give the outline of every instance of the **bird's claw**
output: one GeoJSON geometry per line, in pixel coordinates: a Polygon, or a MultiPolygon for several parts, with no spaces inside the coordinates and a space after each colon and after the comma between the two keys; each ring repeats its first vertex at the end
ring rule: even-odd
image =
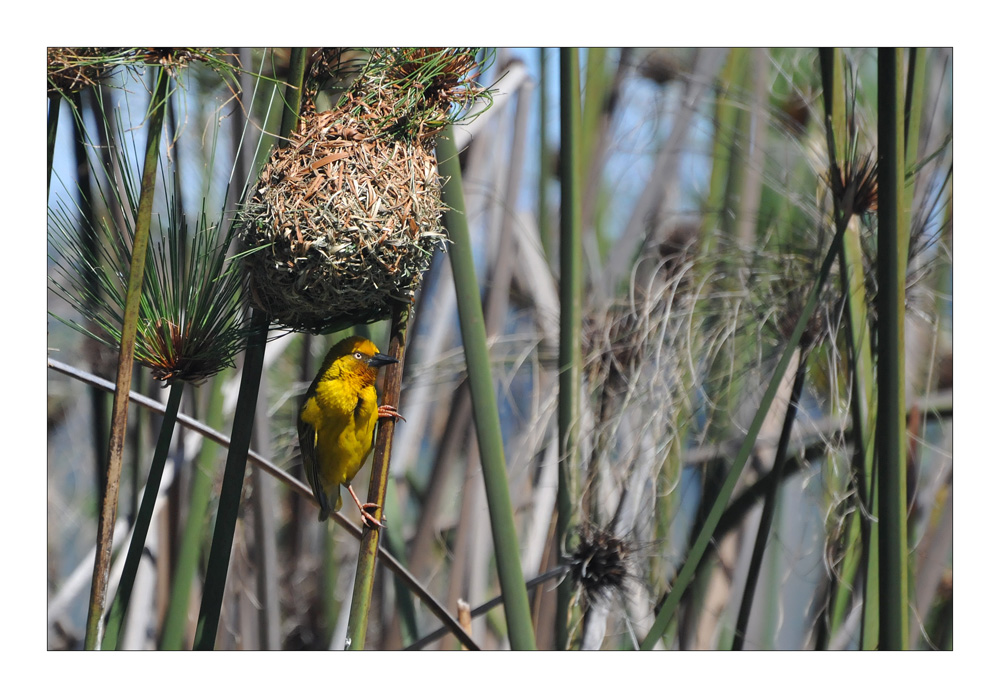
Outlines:
{"type": "Polygon", "coordinates": [[[366,510],[371,509],[376,510],[380,509],[378,504],[371,502],[362,504],[354,492],[352,487],[348,486],[348,490],[350,494],[359,508],[363,520],[363,524],[371,528],[379,529],[384,528],[384,524],[377,519],[370,513],[366,510]]]}
{"type": "Polygon", "coordinates": [[[390,417],[397,418],[406,421],[404,417],[400,414],[398,412],[394,406],[388,405],[382,405],[378,407],[377,413],[379,418],[390,417]]]}
{"type": "Polygon", "coordinates": [[[367,508],[372,508],[376,510],[378,509],[378,505],[374,503],[368,503],[361,505],[360,509],[364,524],[373,528],[380,529],[385,527],[383,523],[375,518],[372,514],[367,511],[367,508]]]}

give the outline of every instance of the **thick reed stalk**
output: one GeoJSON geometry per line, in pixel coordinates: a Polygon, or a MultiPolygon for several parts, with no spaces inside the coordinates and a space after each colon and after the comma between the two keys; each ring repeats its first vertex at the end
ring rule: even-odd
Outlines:
{"type": "Polygon", "coordinates": [[[160,141],[170,78],[164,70],[158,70],[155,79],[155,86],[149,109],[149,130],[143,170],[124,312],[115,393],[112,410],[106,486],[102,496],[98,527],[97,548],[84,645],[86,649],[100,649],[104,630],[103,621],[111,559],[112,534],[117,514],[118,498],[127,421],[128,399],[131,381],[141,293],[145,269],[160,141]]]}
{"type": "MultiPolygon", "coordinates": [[[[560,51],[561,198],[560,213],[560,314],[558,423],[559,435],[559,468],[558,473],[556,541],[560,551],[565,549],[572,523],[575,495],[573,472],[575,468],[577,435],[579,419],[579,390],[581,375],[581,319],[582,265],[580,181],[580,128],[579,49],[563,47],[560,51]]],[[[568,620],[570,599],[573,591],[571,584],[563,584],[557,589],[556,631],[556,649],[566,649],[568,642],[568,620]]]]}
{"type": "MultiPolygon", "coordinates": [[[[219,446],[212,439],[205,439],[192,469],[192,479],[187,517],[181,537],[176,568],[172,579],[169,602],[159,643],[160,650],[179,650],[183,647],[186,629],[188,625],[188,614],[192,584],[201,558],[202,543],[206,523],[205,518],[212,492],[212,469],[219,446]]],[[[208,387],[209,397],[206,412],[206,419],[212,428],[221,428],[223,403],[222,382],[217,375],[208,387]]]]}
{"type": "Polygon", "coordinates": [[[447,205],[444,221],[452,244],[449,249],[456,289],[460,325],[468,372],[474,419],[483,472],[497,567],[511,647],[515,649],[535,649],[535,643],[527,594],[520,564],[518,540],[511,503],[500,424],[491,369],[479,286],[476,276],[462,188],[461,172],[453,130],[449,125],[438,139],[438,158],[440,174],[445,178],[442,197],[447,205]]]}
{"type": "MultiPolygon", "coordinates": [[[[363,650],[364,646],[375,576],[375,564],[381,532],[378,528],[365,525],[361,539],[348,624],[346,649],[363,650]]],[[[385,367],[383,404],[395,406],[399,405],[409,308],[401,303],[396,303],[393,308],[389,342],[387,354],[398,361],[385,367]]],[[[377,437],[374,448],[373,464],[367,501],[378,505],[378,516],[384,511],[393,435],[395,430],[395,418],[380,418],[377,437]]]]}
{"type": "Polygon", "coordinates": [[[879,293],[877,297],[878,325],[878,386],[879,400],[876,429],[879,537],[879,648],[884,650],[905,649],[908,622],[906,504],[905,356],[904,335],[906,261],[909,238],[906,222],[908,218],[904,199],[904,107],[902,74],[903,48],[880,48],[878,52],[878,152],[879,183],[878,196],[878,254],[877,269],[879,293]]]}
{"type": "MultiPolygon", "coordinates": [[[[864,278],[864,263],[859,226],[848,224],[853,212],[845,209],[843,201],[833,200],[836,225],[847,225],[840,253],[841,285],[846,296],[848,353],[850,364],[852,433],[853,437],[852,478],[860,506],[852,512],[846,530],[844,562],[838,575],[834,575],[833,602],[829,629],[831,635],[836,632],[844,619],[858,570],[865,593],[864,624],[867,648],[873,648],[878,610],[877,568],[872,536],[877,534],[877,522],[869,515],[873,510],[869,494],[874,464],[874,420],[876,400],[866,288],[864,278]]],[[[843,77],[843,61],[840,49],[820,49],[826,132],[831,176],[837,176],[846,167],[851,147],[847,124],[843,77]]]]}
{"type": "MultiPolygon", "coordinates": [[[[224,475],[215,530],[210,551],[195,642],[195,649],[213,649],[218,628],[243,485],[246,465],[255,415],[266,342],[270,319],[264,312],[254,311],[251,320],[251,331],[246,350],[241,383],[234,419],[233,432],[224,475]]],[[[287,138],[297,125],[301,100],[307,49],[297,48],[292,51],[281,131],[282,138],[287,138]]]]}
{"type": "Polygon", "coordinates": [[[62,101],[60,92],[53,92],[49,99],[48,121],[47,128],[47,194],[50,186],[54,152],[57,134],[59,114],[62,101]]]}
{"type": "Polygon", "coordinates": [[[165,414],[160,427],[160,431],[147,479],[143,496],[138,512],[117,593],[110,611],[103,649],[117,649],[120,633],[129,604],[132,589],[141,559],[159,490],[180,403],[184,390],[184,381],[177,381],[171,386],[165,414]]]}

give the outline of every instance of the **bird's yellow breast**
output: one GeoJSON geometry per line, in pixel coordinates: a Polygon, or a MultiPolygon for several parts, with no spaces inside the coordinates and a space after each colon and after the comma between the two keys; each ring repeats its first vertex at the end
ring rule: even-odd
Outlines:
{"type": "Polygon", "coordinates": [[[313,427],[316,433],[316,458],[321,483],[325,490],[349,484],[360,469],[372,448],[374,431],[377,420],[377,400],[374,386],[365,384],[361,377],[346,373],[319,382],[313,395],[305,402],[300,417],[313,427]]]}

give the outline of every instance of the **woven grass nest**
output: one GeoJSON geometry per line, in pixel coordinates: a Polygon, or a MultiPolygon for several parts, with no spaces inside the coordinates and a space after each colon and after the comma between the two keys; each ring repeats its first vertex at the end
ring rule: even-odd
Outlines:
{"type": "Polygon", "coordinates": [[[442,223],[441,182],[434,153],[434,136],[446,119],[462,71],[469,71],[464,53],[461,64],[452,54],[424,52],[379,56],[386,67],[381,77],[368,75],[334,110],[316,113],[307,109],[287,145],[273,152],[263,170],[252,196],[241,210],[241,231],[252,304],[269,314],[273,322],[294,330],[320,333],[388,317],[394,302],[410,302],[434,254],[446,238],[442,223]],[[461,68],[452,71],[453,82],[436,78],[445,87],[420,93],[421,118],[413,119],[414,110],[403,108],[405,92],[398,85],[413,83],[399,71],[420,69],[427,57],[442,62],[442,55],[461,68]],[[396,78],[388,89],[386,76],[396,78]]]}
{"type": "Polygon", "coordinates": [[[445,238],[440,220],[443,208],[435,155],[419,141],[391,140],[371,131],[369,120],[352,118],[344,108],[307,116],[287,147],[275,151],[264,168],[256,191],[243,213],[249,222],[243,229],[243,244],[253,252],[246,257],[250,272],[252,301],[275,321],[292,329],[319,332],[337,325],[369,322],[388,316],[392,300],[409,302],[433,254],[445,238]]]}

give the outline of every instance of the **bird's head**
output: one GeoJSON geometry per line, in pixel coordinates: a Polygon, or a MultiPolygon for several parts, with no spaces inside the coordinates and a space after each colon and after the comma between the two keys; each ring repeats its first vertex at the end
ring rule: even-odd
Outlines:
{"type": "Polygon", "coordinates": [[[384,365],[397,362],[397,359],[380,353],[376,345],[366,338],[355,336],[344,339],[332,347],[328,354],[326,364],[331,367],[336,363],[342,371],[367,376],[373,384],[378,368],[384,365]]]}

